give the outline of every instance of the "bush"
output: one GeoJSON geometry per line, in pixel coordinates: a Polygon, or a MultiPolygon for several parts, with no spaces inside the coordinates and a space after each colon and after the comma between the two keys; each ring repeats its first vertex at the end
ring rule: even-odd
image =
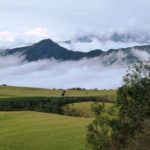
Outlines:
{"type": "Polygon", "coordinates": [[[15,98],[1,98],[0,101],[0,111],[19,111],[23,110],[36,111],[48,112],[55,113],[63,114],[63,111],[62,106],[73,103],[80,102],[97,101],[108,101],[108,99],[101,97],[19,97],[15,98]]]}

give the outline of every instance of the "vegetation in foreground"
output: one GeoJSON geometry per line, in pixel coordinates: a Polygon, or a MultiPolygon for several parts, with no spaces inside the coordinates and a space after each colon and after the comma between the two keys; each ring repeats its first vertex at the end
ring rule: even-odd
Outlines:
{"type": "Polygon", "coordinates": [[[118,91],[118,98],[116,102],[116,109],[110,113],[114,114],[114,117],[104,116],[102,112],[104,111],[104,105],[97,104],[93,109],[96,114],[96,119],[88,126],[87,141],[87,145],[89,149],[96,150],[148,150],[150,147],[150,62],[144,62],[142,63],[136,64],[131,67],[128,72],[124,78],[124,84],[118,91]]]}

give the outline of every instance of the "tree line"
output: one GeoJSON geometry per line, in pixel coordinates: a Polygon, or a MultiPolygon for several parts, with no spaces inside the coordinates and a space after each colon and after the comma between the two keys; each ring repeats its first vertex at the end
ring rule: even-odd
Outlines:
{"type": "Polygon", "coordinates": [[[94,102],[110,102],[110,100],[106,97],[17,97],[13,98],[1,98],[0,101],[0,111],[36,111],[45,112],[54,113],[63,114],[63,110],[62,106],[73,103],[82,102],[89,102],[87,101],[94,102]]]}

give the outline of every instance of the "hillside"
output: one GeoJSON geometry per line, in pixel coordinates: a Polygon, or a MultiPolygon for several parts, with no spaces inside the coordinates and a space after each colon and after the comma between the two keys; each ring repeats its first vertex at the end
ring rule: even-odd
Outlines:
{"type": "MultiPolygon", "coordinates": [[[[61,97],[61,94],[63,90],[47,89],[33,88],[21,87],[1,86],[0,87],[0,98],[4,98],[17,97],[61,97]]],[[[115,99],[116,95],[116,91],[114,90],[66,90],[66,92],[65,96],[72,97],[80,97],[85,96],[83,97],[94,96],[107,96],[107,97],[115,99]]]]}
{"type": "Polygon", "coordinates": [[[45,113],[31,112],[0,112],[0,150],[51,150],[49,149],[56,150],[75,150],[80,149],[84,146],[85,142],[86,130],[86,125],[88,125],[91,120],[92,119],[84,118],[71,117],[49,114],[45,113]]]}

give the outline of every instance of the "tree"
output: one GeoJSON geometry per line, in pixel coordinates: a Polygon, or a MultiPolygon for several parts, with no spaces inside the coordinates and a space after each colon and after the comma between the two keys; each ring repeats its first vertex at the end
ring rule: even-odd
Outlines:
{"type": "Polygon", "coordinates": [[[117,109],[117,111],[116,112],[114,108],[112,112],[115,113],[115,117],[104,117],[101,112],[105,109],[103,107],[98,106],[92,110],[98,112],[96,117],[94,121],[88,126],[87,141],[88,145],[94,150],[108,150],[106,149],[113,150],[121,150],[126,149],[128,144],[135,138],[137,134],[143,133],[145,126],[145,120],[149,119],[150,121],[150,62],[142,62],[135,64],[128,69],[126,74],[123,79],[124,83],[118,90],[117,93],[117,100],[115,105],[117,109]]]}
{"type": "Polygon", "coordinates": [[[143,132],[144,125],[144,121],[145,119],[150,117],[150,63],[148,62],[141,62],[137,64],[135,64],[128,69],[127,73],[124,78],[124,85],[120,88],[119,89],[117,93],[118,96],[117,101],[117,105],[119,110],[118,119],[116,122],[115,126],[112,126],[114,131],[113,134],[114,138],[115,136],[115,141],[117,141],[119,145],[123,145],[126,144],[139,133],[143,132]]]}
{"type": "Polygon", "coordinates": [[[64,89],[61,94],[62,97],[64,97],[66,93],[66,91],[64,89]]]}
{"type": "Polygon", "coordinates": [[[109,118],[107,116],[103,116],[103,114],[105,111],[105,105],[104,103],[100,104],[97,102],[95,102],[92,106],[92,110],[93,110],[96,116],[96,118],[92,123],[88,125],[87,142],[87,147],[93,150],[105,150],[109,149],[110,145],[110,139],[109,137],[110,133],[109,118]]]}

